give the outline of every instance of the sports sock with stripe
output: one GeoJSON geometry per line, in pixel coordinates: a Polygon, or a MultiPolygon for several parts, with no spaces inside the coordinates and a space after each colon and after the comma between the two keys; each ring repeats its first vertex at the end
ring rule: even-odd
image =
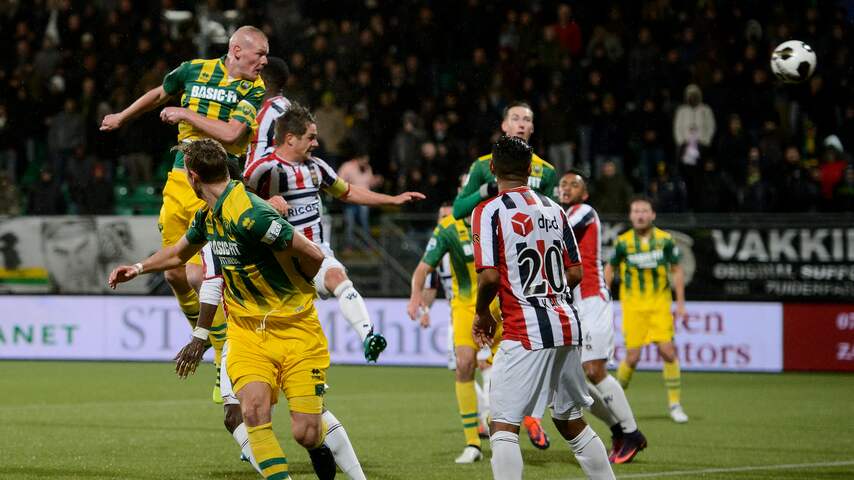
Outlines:
{"type": "Polygon", "coordinates": [[[680,404],[681,398],[681,372],[678,360],[674,360],[673,362],[665,362],[663,368],[662,372],[668,396],[668,404],[671,406],[676,404],[680,404]]]}
{"type": "Polygon", "coordinates": [[[609,463],[607,451],[602,441],[588,424],[579,435],[572,439],[567,441],[582,469],[589,479],[615,479],[614,474],[609,463]]]}
{"type": "Polygon", "coordinates": [[[242,454],[247,458],[253,467],[259,474],[263,474],[258,466],[249,443],[249,437],[245,423],[242,423],[237,426],[232,434],[236,442],[237,442],[241,449],[242,454]]]}
{"type": "Polygon", "coordinates": [[[455,388],[458,407],[462,422],[467,445],[475,446],[479,448],[481,443],[478,433],[478,421],[477,398],[474,381],[466,382],[455,382],[455,388]]]}
{"type": "Polygon", "coordinates": [[[327,425],[326,443],[331,450],[338,466],[351,480],[364,480],[366,478],[346,431],[341,423],[328,409],[322,416],[327,425]]]}
{"type": "Polygon", "coordinates": [[[252,452],[265,479],[272,480],[280,480],[289,478],[287,461],[283,451],[272,430],[272,423],[269,423],[247,428],[248,435],[252,452]]]}
{"type": "Polygon", "coordinates": [[[607,375],[603,380],[594,387],[599,393],[604,402],[604,406],[609,410],[614,418],[621,425],[623,433],[630,433],[637,430],[637,425],[634,416],[623,389],[613,376],[607,375]]]}
{"type": "Polygon", "coordinates": [[[497,431],[490,436],[490,443],[492,451],[491,463],[494,480],[522,480],[523,461],[520,447],[518,434],[507,431],[497,431]]]}

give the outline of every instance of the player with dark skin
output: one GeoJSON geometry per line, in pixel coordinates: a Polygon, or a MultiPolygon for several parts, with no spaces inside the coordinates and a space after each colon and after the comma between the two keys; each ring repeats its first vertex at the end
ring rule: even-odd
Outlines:
{"type": "MultiPolygon", "coordinates": [[[[482,347],[486,346],[491,347],[496,329],[498,324],[490,312],[490,304],[498,292],[501,280],[501,276],[497,269],[484,269],[478,273],[478,291],[476,313],[473,330],[473,334],[477,344],[482,347]]],[[[502,192],[527,185],[530,168],[526,171],[514,172],[502,175],[496,174],[494,162],[490,162],[490,170],[496,175],[498,186],[498,191],[502,192]]],[[[552,418],[554,425],[565,439],[570,440],[578,436],[587,426],[583,418],[571,420],[561,420],[552,418]]],[[[575,265],[565,270],[566,278],[569,289],[575,288],[580,282],[582,277],[582,269],[580,265],[575,265]]],[[[518,435],[521,426],[500,422],[491,422],[490,432],[503,431],[511,432],[518,435]]]]}

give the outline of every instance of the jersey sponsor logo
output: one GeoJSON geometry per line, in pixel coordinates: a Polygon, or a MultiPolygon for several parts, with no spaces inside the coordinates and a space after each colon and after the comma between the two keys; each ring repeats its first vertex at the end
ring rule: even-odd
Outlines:
{"type": "Polygon", "coordinates": [[[281,233],[282,226],[279,222],[273,221],[264,236],[261,241],[266,244],[270,244],[274,243],[281,233]]]}
{"type": "Polygon", "coordinates": [[[190,97],[199,98],[208,100],[212,100],[223,103],[237,103],[237,94],[233,91],[219,88],[195,85],[190,89],[190,97]]]}
{"type": "Polygon", "coordinates": [[[527,236],[533,229],[533,222],[529,215],[519,212],[511,217],[512,228],[518,235],[523,236],[527,236]]]}
{"type": "Polygon", "coordinates": [[[630,254],[627,257],[628,262],[633,266],[642,269],[649,269],[656,268],[664,257],[664,252],[661,250],[655,250],[648,252],[642,252],[630,254]]]}
{"type": "Polygon", "coordinates": [[[233,257],[240,256],[240,250],[238,245],[236,242],[216,240],[210,242],[211,247],[211,251],[216,255],[220,257],[226,256],[227,257],[233,257]]]}
{"type": "Polygon", "coordinates": [[[313,203],[311,204],[294,207],[288,209],[288,217],[292,217],[310,213],[319,212],[319,203],[313,203]]]}
{"type": "Polygon", "coordinates": [[[538,220],[538,228],[545,230],[547,234],[551,230],[559,230],[559,224],[556,218],[552,218],[550,219],[542,215],[538,220]]]}

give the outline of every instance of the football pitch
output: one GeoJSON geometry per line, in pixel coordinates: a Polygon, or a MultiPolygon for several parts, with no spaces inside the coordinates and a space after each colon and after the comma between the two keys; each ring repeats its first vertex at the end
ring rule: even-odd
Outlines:
{"type": "MultiPolygon", "coordinates": [[[[210,401],[213,367],[205,364],[189,381],[178,381],[167,363],[7,362],[0,362],[0,479],[260,479],[248,464],[239,462],[239,449],[222,425],[222,409],[210,401]]],[[[792,479],[854,478],[854,376],[837,374],[743,374],[683,373],[684,403],[691,422],[677,426],[665,414],[665,392],[659,372],[637,373],[627,394],[650,445],[631,464],[614,466],[617,478],[792,479]]],[[[452,462],[464,444],[454,397],[453,375],[448,370],[433,368],[356,367],[333,366],[330,370],[327,405],[345,425],[369,479],[491,479],[488,442],[484,443],[485,461],[460,467],[452,462]]],[[[553,446],[546,451],[538,451],[522,438],[525,478],[550,480],[584,478],[568,447],[558,436],[550,422],[546,422],[553,446]]],[[[273,422],[295,478],[315,478],[304,450],[291,441],[286,408],[277,408],[273,422]]],[[[590,422],[610,446],[609,430],[595,419],[590,422]]]]}

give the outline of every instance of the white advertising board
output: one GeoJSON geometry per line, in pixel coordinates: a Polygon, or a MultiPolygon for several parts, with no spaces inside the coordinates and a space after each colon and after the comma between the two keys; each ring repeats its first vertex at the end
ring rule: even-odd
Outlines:
{"type": "MultiPolygon", "coordinates": [[[[675,341],[682,370],[745,371],[782,371],[783,357],[782,304],[767,303],[686,302],[686,317],[675,321],[675,341]]],[[[619,302],[614,302],[615,345],[615,361],[621,360],[625,354],[622,332],[622,316],[619,302]]],[[[639,369],[661,369],[661,361],[654,346],[648,345],[642,351],[639,369]]]]}
{"type": "MultiPolygon", "coordinates": [[[[172,297],[108,296],[0,296],[0,359],[56,359],[169,361],[190,338],[190,329],[172,297]]],[[[782,305],[769,303],[688,302],[687,317],[676,322],[676,341],[682,366],[686,370],[759,371],[782,371],[782,305]]],[[[447,366],[448,304],[441,300],[431,309],[432,326],[424,330],[406,316],[406,299],[367,299],[368,308],[376,327],[388,339],[388,346],[378,364],[394,365],[447,366]]],[[[333,364],[364,364],[361,342],[342,316],[335,300],[317,301],[320,319],[329,341],[333,364]]],[[[623,358],[620,307],[615,302],[614,319],[617,330],[615,359],[623,358]]],[[[643,350],[640,368],[661,368],[653,346],[643,350]]]]}

